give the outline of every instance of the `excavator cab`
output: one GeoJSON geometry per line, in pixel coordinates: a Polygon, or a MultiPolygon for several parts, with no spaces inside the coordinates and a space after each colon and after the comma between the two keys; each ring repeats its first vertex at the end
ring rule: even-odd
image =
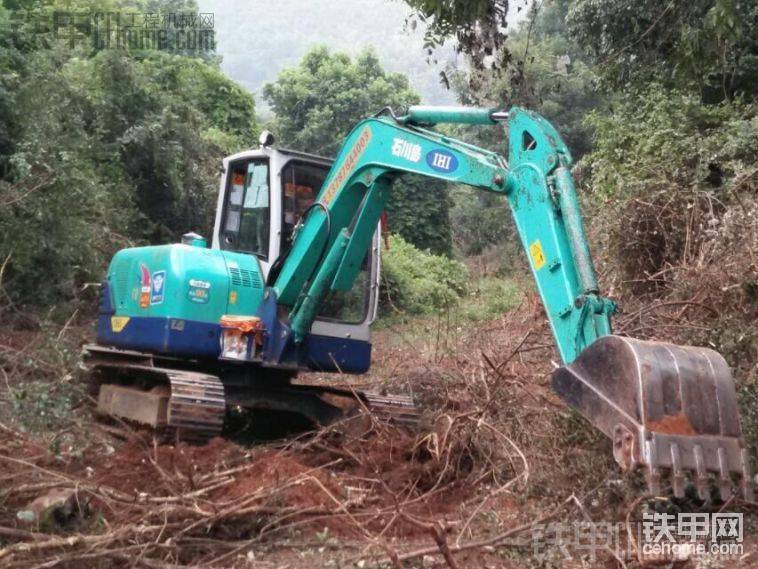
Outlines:
{"type": "MultiPolygon", "coordinates": [[[[289,252],[299,223],[312,206],[331,168],[332,160],[315,155],[265,146],[226,157],[223,161],[224,174],[221,179],[211,248],[254,256],[258,263],[264,281],[269,282],[275,278],[277,267],[289,252]]],[[[377,228],[353,287],[348,291],[335,291],[326,299],[311,331],[319,336],[351,339],[368,342],[370,338],[369,326],[376,319],[378,300],[380,242],[377,228]]]]}
{"type": "MultiPolygon", "coordinates": [[[[364,373],[370,366],[371,347],[369,327],[377,313],[379,268],[379,230],[375,231],[353,288],[332,293],[323,303],[314,322],[309,344],[297,360],[286,366],[263,366],[249,359],[258,349],[247,344],[245,350],[226,350],[226,337],[239,338],[239,328],[250,325],[265,295],[265,289],[287,255],[302,219],[306,217],[332,165],[329,158],[265,146],[224,158],[211,248],[199,234],[186,234],[183,243],[123,249],[112,260],[101,294],[96,344],[83,347],[86,360],[94,372],[99,413],[178,433],[186,440],[205,440],[221,432],[226,408],[233,407],[298,414],[311,424],[326,424],[340,417],[346,408],[354,407],[354,393],[334,389],[292,385],[292,380],[300,370],[353,373],[364,373]]],[[[386,405],[386,401],[365,396],[364,404],[386,405]]]]}

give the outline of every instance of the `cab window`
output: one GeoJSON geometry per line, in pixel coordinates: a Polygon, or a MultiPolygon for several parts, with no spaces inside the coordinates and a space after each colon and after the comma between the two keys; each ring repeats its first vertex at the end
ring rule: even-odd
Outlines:
{"type": "MultiPolygon", "coordinates": [[[[328,167],[294,161],[290,161],[282,171],[283,210],[282,231],[282,254],[291,248],[294,228],[306,210],[314,201],[329,171],[328,167]]],[[[362,322],[366,317],[369,305],[370,291],[370,265],[371,255],[369,251],[364,259],[359,273],[351,290],[346,292],[332,291],[327,297],[319,314],[319,320],[333,321],[353,324],[362,322]]]]}
{"type": "Polygon", "coordinates": [[[328,320],[351,324],[355,324],[363,322],[368,314],[370,302],[371,283],[370,274],[371,248],[365,256],[352,288],[348,291],[331,291],[326,298],[319,314],[320,320],[328,320]]]}
{"type": "Polygon", "coordinates": [[[289,162],[282,171],[283,204],[282,237],[282,250],[288,250],[291,246],[294,227],[308,207],[312,205],[328,173],[328,167],[296,162],[289,162]]]}
{"type": "Polygon", "coordinates": [[[263,260],[267,260],[269,245],[270,220],[269,170],[267,161],[259,161],[231,163],[227,191],[221,243],[222,249],[253,254],[263,260]]]}

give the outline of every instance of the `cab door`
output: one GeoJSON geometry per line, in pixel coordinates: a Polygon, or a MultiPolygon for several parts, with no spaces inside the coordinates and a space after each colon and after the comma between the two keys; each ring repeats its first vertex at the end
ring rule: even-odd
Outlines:
{"type": "Polygon", "coordinates": [[[271,222],[279,211],[278,182],[272,174],[275,170],[271,151],[263,149],[252,151],[247,151],[225,158],[223,162],[224,174],[221,179],[212,244],[212,248],[226,250],[250,255],[257,260],[263,279],[267,275],[272,259],[272,254],[278,253],[278,242],[274,237],[278,228],[273,227],[271,222]]]}

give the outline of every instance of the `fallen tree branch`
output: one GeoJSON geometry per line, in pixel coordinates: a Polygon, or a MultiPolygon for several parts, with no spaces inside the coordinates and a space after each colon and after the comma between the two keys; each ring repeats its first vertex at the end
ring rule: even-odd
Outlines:
{"type": "MultiPolygon", "coordinates": [[[[459,545],[454,545],[448,549],[450,553],[457,553],[468,550],[497,545],[511,537],[533,528],[536,526],[556,517],[567,504],[573,501],[573,494],[550,512],[527,524],[524,524],[487,538],[465,542],[459,545]]],[[[421,548],[397,555],[400,562],[420,557],[425,555],[440,554],[439,546],[421,548]]],[[[390,563],[390,559],[383,559],[378,563],[390,563]]]]}

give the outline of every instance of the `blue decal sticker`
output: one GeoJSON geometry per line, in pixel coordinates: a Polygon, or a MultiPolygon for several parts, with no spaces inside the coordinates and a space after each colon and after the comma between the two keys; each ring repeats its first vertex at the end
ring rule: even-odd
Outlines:
{"type": "Polygon", "coordinates": [[[150,304],[153,305],[161,304],[164,299],[166,272],[165,270],[152,272],[152,282],[150,292],[150,304]]]}
{"type": "Polygon", "coordinates": [[[189,289],[188,296],[190,301],[201,304],[208,303],[209,300],[211,284],[207,281],[195,279],[189,279],[189,289]]]}
{"type": "Polygon", "coordinates": [[[442,149],[436,149],[427,153],[426,158],[427,164],[434,170],[447,173],[455,171],[458,166],[458,160],[456,156],[448,150],[442,149]]]}

